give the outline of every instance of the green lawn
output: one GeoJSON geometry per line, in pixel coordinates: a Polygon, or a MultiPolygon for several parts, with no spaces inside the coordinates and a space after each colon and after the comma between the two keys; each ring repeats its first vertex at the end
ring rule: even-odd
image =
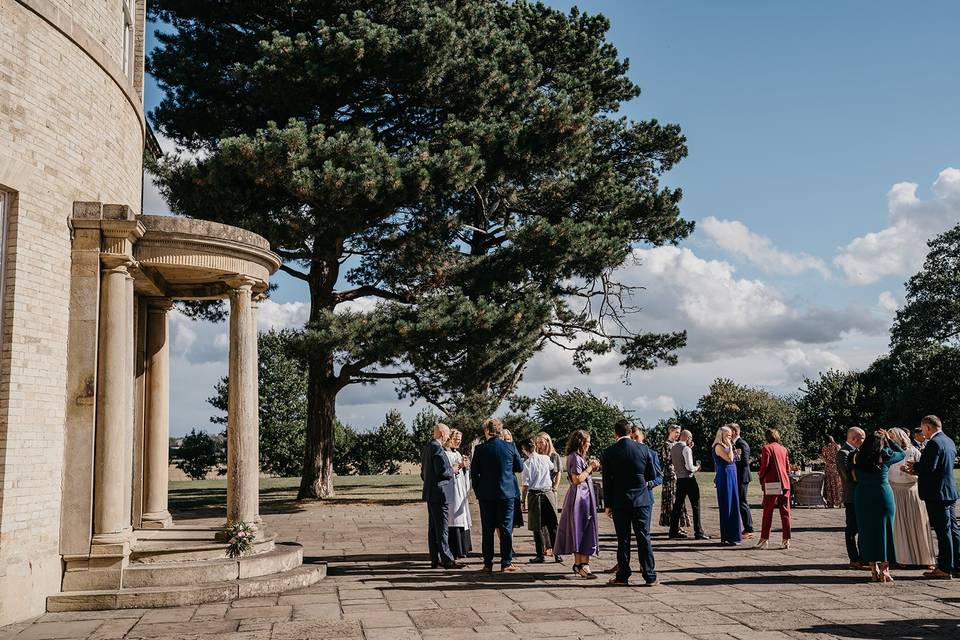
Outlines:
{"type": "MultiPolygon", "coordinates": [[[[335,478],[336,497],[328,501],[339,504],[379,504],[394,505],[420,501],[421,481],[418,475],[378,475],[374,476],[344,476],[335,478]]],[[[171,510],[182,513],[187,512],[200,517],[213,517],[222,515],[226,501],[226,479],[195,481],[174,481],[169,484],[169,502],[171,510]]],[[[279,513],[297,511],[305,507],[295,500],[300,478],[261,478],[260,483],[261,512],[266,513],[279,513]]],[[[712,500],[713,491],[710,473],[704,473],[700,478],[700,484],[705,500],[712,500]]],[[[761,498],[759,484],[755,482],[750,485],[750,502],[758,503],[761,498]]],[[[560,496],[561,503],[568,484],[565,478],[561,481],[560,496]]],[[[955,475],[960,485],[960,470],[956,470],[955,475]]],[[[657,488],[655,495],[659,501],[660,492],[657,488]]]]}

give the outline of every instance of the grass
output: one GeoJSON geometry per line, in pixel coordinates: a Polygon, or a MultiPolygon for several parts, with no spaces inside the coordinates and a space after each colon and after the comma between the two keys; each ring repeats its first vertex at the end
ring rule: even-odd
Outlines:
{"type": "MultiPolygon", "coordinates": [[[[334,482],[336,496],[323,502],[327,504],[369,504],[396,505],[419,502],[421,493],[421,481],[418,475],[403,475],[351,476],[336,476],[334,482]]],[[[169,487],[169,502],[171,510],[180,514],[188,512],[195,517],[216,517],[225,514],[226,494],[226,479],[196,481],[173,481],[169,487]]],[[[296,499],[300,478],[267,478],[260,479],[260,507],[262,513],[288,513],[302,510],[306,507],[296,499]]],[[[705,472],[699,479],[705,505],[712,503],[714,494],[711,473],[705,472]]],[[[750,486],[749,499],[756,504],[761,498],[759,483],[754,481],[750,486]]],[[[559,500],[561,504],[568,485],[565,477],[561,480],[559,500]]],[[[960,485],[960,470],[956,470],[954,475],[960,485]]],[[[655,493],[658,502],[661,494],[658,488],[655,493]]]]}

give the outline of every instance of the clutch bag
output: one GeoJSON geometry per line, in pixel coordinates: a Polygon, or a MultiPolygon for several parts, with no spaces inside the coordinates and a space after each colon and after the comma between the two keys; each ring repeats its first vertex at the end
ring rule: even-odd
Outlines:
{"type": "Polygon", "coordinates": [[[784,494],[782,483],[778,482],[771,482],[769,483],[762,483],[762,489],[763,495],[768,496],[779,496],[784,494]]]}

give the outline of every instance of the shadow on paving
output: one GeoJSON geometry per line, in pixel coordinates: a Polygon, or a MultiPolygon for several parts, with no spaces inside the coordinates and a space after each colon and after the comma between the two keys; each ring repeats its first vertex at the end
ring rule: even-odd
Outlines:
{"type": "MultiPolygon", "coordinates": [[[[685,580],[672,580],[664,583],[676,587],[690,586],[695,587],[761,585],[842,585],[846,584],[855,585],[869,584],[868,580],[862,575],[794,575],[774,573],[760,575],[746,576],[738,576],[733,583],[729,577],[708,577],[685,580]]],[[[927,580],[921,576],[897,576],[897,582],[924,582],[927,580]]],[[[746,571],[758,572],[761,568],[753,568],[746,571]]],[[[817,566],[811,566],[806,569],[821,569],[817,566]]],[[[703,568],[707,572],[711,572],[709,568],[703,568]]]]}
{"type": "MultiPolygon", "coordinates": [[[[669,573],[673,572],[684,573],[702,573],[706,574],[729,573],[750,573],[807,571],[811,570],[822,571],[850,571],[846,565],[795,564],[791,565],[741,565],[725,566],[721,565],[713,566],[695,566],[676,568],[657,569],[658,573],[669,573]]],[[[777,573],[777,577],[781,577],[781,574],[777,573]]],[[[865,572],[858,575],[865,576],[865,572]]]]}
{"type": "Polygon", "coordinates": [[[894,638],[906,640],[956,640],[960,635],[960,621],[945,619],[916,619],[906,620],[887,621],[872,623],[857,623],[816,625],[796,630],[802,634],[828,634],[842,638],[863,638],[867,639],[886,638],[894,638]]]}

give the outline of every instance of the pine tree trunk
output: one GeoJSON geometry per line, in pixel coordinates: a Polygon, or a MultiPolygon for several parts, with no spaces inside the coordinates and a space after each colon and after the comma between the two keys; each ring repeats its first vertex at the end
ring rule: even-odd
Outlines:
{"type": "Polygon", "coordinates": [[[336,397],[338,388],[333,379],[333,355],[320,354],[308,363],[307,413],[305,457],[298,500],[320,499],[334,496],[333,469],[334,438],[336,417],[336,397]]]}

